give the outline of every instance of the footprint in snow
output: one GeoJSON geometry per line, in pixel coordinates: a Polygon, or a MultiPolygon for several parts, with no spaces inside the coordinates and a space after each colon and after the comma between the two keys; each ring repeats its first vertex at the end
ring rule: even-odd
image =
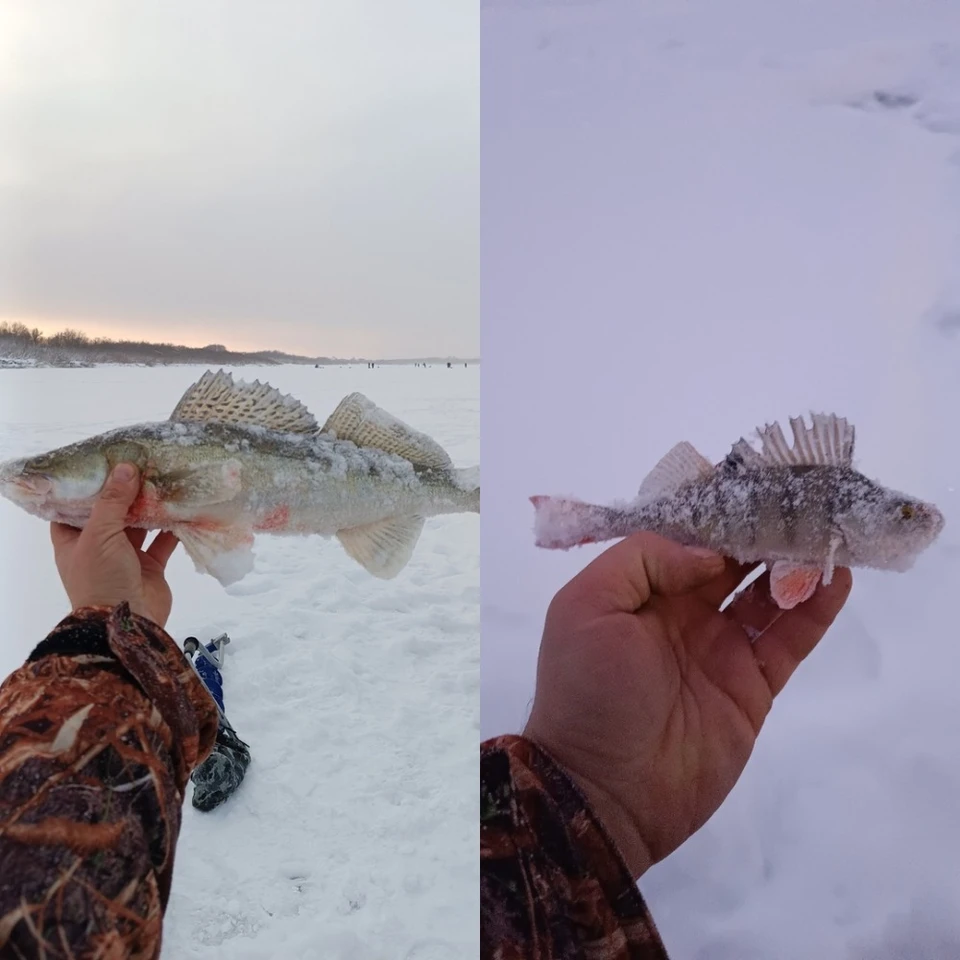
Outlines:
{"type": "Polygon", "coordinates": [[[402,954],[400,960],[459,960],[460,953],[454,944],[448,941],[437,939],[416,941],[406,952],[402,954]]]}

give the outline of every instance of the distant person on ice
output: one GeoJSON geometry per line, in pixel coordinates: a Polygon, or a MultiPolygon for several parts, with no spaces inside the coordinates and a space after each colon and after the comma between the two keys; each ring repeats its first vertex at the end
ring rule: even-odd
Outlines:
{"type": "Polygon", "coordinates": [[[768,573],[721,612],[719,608],[750,570],[703,550],[686,548],[652,534],[640,532],[606,551],[557,593],[547,614],[539,656],[535,699],[523,736],[501,736],[481,744],[481,953],[484,960],[665,960],[667,954],[635,882],[653,865],[666,857],[710,819],[740,777],[773,701],[802,660],[813,650],[843,606],[853,583],[849,570],[841,569],[805,603],[783,613],[770,598],[768,573]]]}
{"type": "Polygon", "coordinates": [[[218,703],[173,639],[163,630],[173,602],[163,571],[178,542],[172,534],[163,531],[143,550],[146,530],[125,530],[124,520],[141,487],[135,467],[121,464],[114,470],[83,532],[54,523],[51,530],[57,566],[73,610],[0,687],[0,957],[133,957],[152,960],[160,955],[162,919],[168,900],[185,789],[190,774],[210,756],[222,765],[225,746],[237,751],[240,741],[225,741],[218,703]]]}

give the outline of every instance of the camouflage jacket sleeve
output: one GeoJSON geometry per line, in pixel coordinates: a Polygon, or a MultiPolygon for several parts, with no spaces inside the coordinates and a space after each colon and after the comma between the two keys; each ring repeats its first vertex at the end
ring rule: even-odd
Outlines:
{"type": "Polygon", "coordinates": [[[0,957],[62,959],[73,958],[134,958],[152,960],[160,955],[162,917],[168,901],[184,791],[192,768],[209,754],[216,738],[217,707],[175,642],[157,625],[132,614],[124,603],[115,609],[85,607],[66,618],[33,652],[27,662],[0,685],[0,957]]]}
{"type": "Polygon", "coordinates": [[[531,742],[512,735],[486,741],[481,748],[481,943],[483,960],[667,960],[667,955],[643,899],[613,843],[567,775],[531,742]]]}

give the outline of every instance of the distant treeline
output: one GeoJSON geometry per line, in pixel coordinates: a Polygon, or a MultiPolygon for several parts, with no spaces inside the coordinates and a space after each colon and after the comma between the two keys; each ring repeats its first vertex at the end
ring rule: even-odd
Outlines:
{"type": "Polygon", "coordinates": [[[166,364],[189,363],[269,365],[287,363],[334,363],[339,361],[325,357],[304,357],[276,351],[246,352],[230,351],[222,344],[212,344],[198,348],[168,343],[92,338],[81,331],[69,328],[47,336],[37,328],[30,328],[20,322],[1,322],[0,327],[0,356],[21,360],[30,360],[55,366],[73,366],[102,363],[166,364]]]}
{"type": "Polygon", "coordinates": [[[90,366],[101,363],[121,363],[153,365],[188,363],[242,365],[312,364],[316,365],[369,363],[374,362],[376,366],[413,364],[431,365],[479,363],[479,359],[447,357],[413,358],[404,360],[386,359],[372,361],[362,358],[307,357],[278,351],[241,352],[228,350],[223,344],[212,344],[202,347],[190,347],[169,343],[92,338],[80,330],[68,328],[52,334],[45,334],[37,327],[30,328],[21,322],[0,322],[0,361],[7,360],[9,365],[90,366]]]}

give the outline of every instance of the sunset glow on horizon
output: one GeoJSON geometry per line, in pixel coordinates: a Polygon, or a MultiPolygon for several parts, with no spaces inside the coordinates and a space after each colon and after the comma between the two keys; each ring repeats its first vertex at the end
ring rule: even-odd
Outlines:
{"type": "MultiPolygon", "coordinates": [[[[178,346],[197,347],[219,344],[234,352],[259,352],[275,350],[307,357],[394,359],[421,356],[446,356],[443,352],[426,350],[420,353],[391,354],[384,352],[378,338],[360,331],[330,327],[319,329],[312,341],[304,337],[303,331],[294,326],[277,326],[260,338],[239,336],[222,324],[166,324],[146,322],[109,322],[78,319],[52,320],[0,315],[0,323],[21,323],[31,329],[38,328],[46,338],[65,329],[80,331],[92,339],[128,340],[155,343],[171,343],[178,346]]],[[[465,354],[462,359],[474,359],[465,354]]]]}
{"type": "Polygon", "coordinates": [[[202,346],[218,342],[233,350],[276,350],[310,356],[392,358],[479,355],[479,46],[471,18],[444,0],[425,0],[417,9],[353,0],[331,7],[300,4],[272,6],[267,17],[256,0],[207,5],[178,0],[145,8],[117,3],[82,5],[55,0],[0,5],[0,54],[0,104],[0,221],[10,229],[0,231],[0,319],[16,319],[50,333],[69,327],[97,337],[202,346]]]}

